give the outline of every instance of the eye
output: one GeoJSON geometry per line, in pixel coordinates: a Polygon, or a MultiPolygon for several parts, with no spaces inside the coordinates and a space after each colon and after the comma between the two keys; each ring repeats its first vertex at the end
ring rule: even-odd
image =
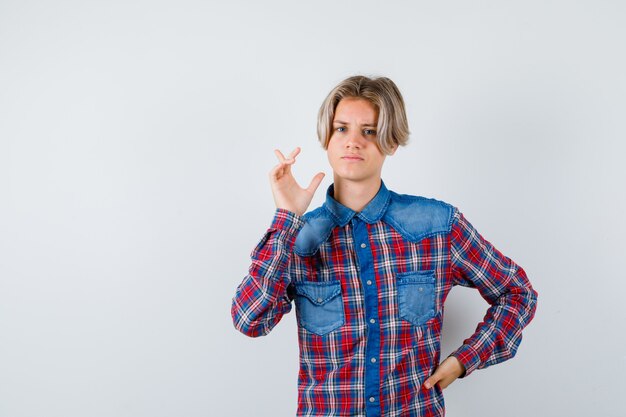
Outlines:
{"type": "Polygon", "coordinates": [[[346,130],[346,128],[342,126],[338,127],[335,130],[339,132],[345,132],[346,130]]]}
{"type": "Polygon", "coordinates": [[[369,136],[372,135],[376,135],[376,130],[372,129],[366,129],[363,131],[365,135],[369,136]]]}

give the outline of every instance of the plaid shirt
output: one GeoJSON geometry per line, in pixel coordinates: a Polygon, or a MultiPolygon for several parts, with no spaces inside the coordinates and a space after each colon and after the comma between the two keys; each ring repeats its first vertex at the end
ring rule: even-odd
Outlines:
{"type": "Polygon", "coordinates": [[[490,307],[475,332],[453,354],[466,368],[465,374],[514,357],[522,336],[522,330],[534,316],[537,295],[522,269],[483,238],[456,208],[440,201],[390,192],[381,181],[380,190],[362,211],[357,213],[334,200],[332,184],[328,191],[326,201],[320,208],[301,216],[278,208],[271,226],[253,251],[249,273],[237,289],[232,306],[232,316],[235,327],[245,334],[254,337],[267,334],[291,308],[295,299],[300,348],[300,367],[298,381],[298,416],[444,416],[443,392],[437,385],[429,391],[421,385],[440,363],[440,340],[445,299],[454,284],[477,288],[490,307]]]}

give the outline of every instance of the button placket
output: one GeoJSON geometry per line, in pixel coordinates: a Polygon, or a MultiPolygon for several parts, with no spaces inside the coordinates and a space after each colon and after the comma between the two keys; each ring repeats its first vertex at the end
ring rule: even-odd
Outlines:
{"type": "Polygon", "coordinates": [[[380,390],[380,366],[379,362],[380,346],[380,327],[376,325],[378,310],[378,290],[375,279],[374,263],[371,238],[367,223],[355,217],[352,221],[353,241],[359,275],[364,298],[365,318],[369,323],[367,333],[365,353],[365,398],[367,398],[366,415],[375,417],[381,415],[380,405],[376,395],[380,390]]]}

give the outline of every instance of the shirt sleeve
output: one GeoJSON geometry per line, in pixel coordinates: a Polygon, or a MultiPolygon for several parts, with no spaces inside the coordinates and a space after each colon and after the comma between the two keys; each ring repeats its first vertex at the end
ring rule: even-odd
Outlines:
{"type": "Polygon", "coordinates": [[[304,224],[304,219],[292,212],[282,209],[277,209],[270,227],[251,253],[251,263],[248,274],[237,288],[232,301],[231,315],[236,329],[251,337],[256,337],[268,334],[284,315],[291,310],[291,300],[287,294],[287,287],[290,282],[288,267],[293,253],[293,248],[298,232],[304,224]]]}
{"type": "Polygon", "coordinates": [[[452,353],[465,367],[465,376],[478,369],[507,360],[514,356],[522,339],[522,330],[533,319],[536,309],[537,293],[532,287],[523,269],[496,249],[493,245],[483,238],[465,218],[462,214],[455,210],[451,240],[452,269],[454,284],[477,288],[481,295],[490,305],[481,323],[479,323],[474,334],[463,342],[462,346],[452,353]]]}

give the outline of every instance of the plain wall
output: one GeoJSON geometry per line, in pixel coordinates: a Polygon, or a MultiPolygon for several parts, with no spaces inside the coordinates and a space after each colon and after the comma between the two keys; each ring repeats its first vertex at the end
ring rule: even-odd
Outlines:
{"type": "MultiPolygon", "coordinates": [[[[444,392],[449,416],[625,416],[623,398],[626,367],[624,243],[626,103],[626,5],[620,1],[317,1],[313,2],[137,1],[0,1],[0,417],[287,416],[296,414],[298,354],[295,313],[288,314],[267,338],[249,339],[234,330],[230,316],[231,297],[247,271],[250,252],[269,224],[275,210],[266,174],[275,163],[274,148],[303,147],[294,174],[304,184],[320,169],[328,173],[312,204],[318,206],[333,176],[315,134],[317,109],[335,83],[352,74],[385,75],[396,81],[407,103],[412,142],[387,160],[382,178],[393,191],[437,198],[457,205],[487,239],[525,268],[540,297],[536,318],[526,330],[516,358],[457,381],[444,392]]],[[[447,299],[442,355],[447,355],[475,330],[487,307],[476,291],[458,288],[447,299]]]]}

